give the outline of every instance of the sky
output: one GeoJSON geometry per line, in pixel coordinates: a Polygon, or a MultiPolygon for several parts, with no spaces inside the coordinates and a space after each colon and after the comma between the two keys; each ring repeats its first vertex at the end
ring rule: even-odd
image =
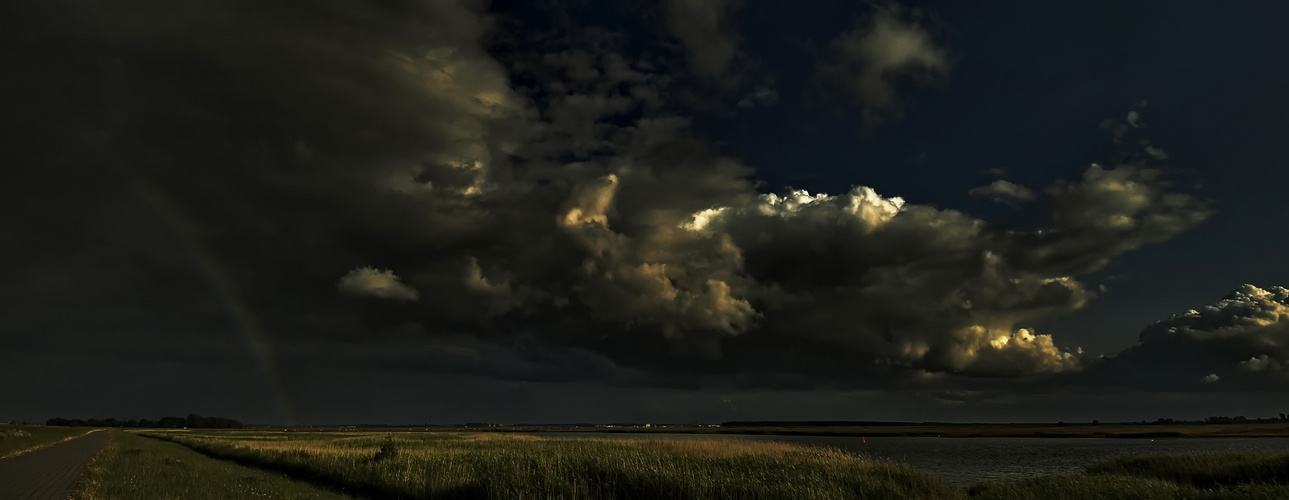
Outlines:
{"type": "Polygon", "coordinates": [[[1227,415],[1270,416],[1289,411],[1289,230],[1289,39],[1280,26],[1289,6],[1262,2],[1135,1],[847,2],[484,0],[50,1],[0,5],[5,78],[0,78],[5,182],[0,183],[0,258],[9,268],[0,290],[0,421],[206,414],[265,424],[399,423],[716,422],[732,420],[1130,421],[1227,415]]]}

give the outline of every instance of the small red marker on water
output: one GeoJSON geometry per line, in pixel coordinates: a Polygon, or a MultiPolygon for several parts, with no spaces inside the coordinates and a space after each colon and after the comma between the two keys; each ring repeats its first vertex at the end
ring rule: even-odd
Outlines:
{"type": "Polygon", "coordinates": [[[862,434],[861,437],[861,441],[866,444],[866,439],[862,434]]]}

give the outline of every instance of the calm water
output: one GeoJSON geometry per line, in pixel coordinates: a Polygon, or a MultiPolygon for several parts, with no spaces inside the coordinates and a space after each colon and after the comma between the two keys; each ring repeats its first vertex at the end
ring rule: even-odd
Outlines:
{"type": "Polygon", "coordinates": [[[1289,438],[1124,439],[1114,438],[977,438],[871,437],[866,440],[856,437],[774,436],[598,433],[581,433],[570,435],[551,433],[542,437],[604,437],[646,439],[667,438],[705,438],[778,441],[832,447],[905,462],[919,469],[935,473],[948,482],[964,486],[987,480],[1012,480],[1039,475],[1080,472],[1087,465],[1116,456],[1204,451],[1227,451],[1264,450],[1289,452],[1289,438]]]}

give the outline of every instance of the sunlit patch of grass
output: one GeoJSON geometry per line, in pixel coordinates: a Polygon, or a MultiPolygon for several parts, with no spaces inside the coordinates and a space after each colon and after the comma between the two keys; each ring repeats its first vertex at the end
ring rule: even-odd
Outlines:
{"type": "Polygon", "coordinates": [[[504,434],[487,432],[485,433],[477,433],[461,435],[461,439],[468,441],[542,441],[546,438],[529,434],[504,434]]]}
{"type": "Polygon", "coordinates": [[[829,498],[923,498],[950,499],[963,498],[964,493],[933,476],[901,464],[866,458],[837,450],[780,443],[729,440],[547,439],[529,435],[414,433],[292,433],[283,439],[281,433],[268,433],[253,439],[229,433],[156,433],[151,435],[181,443],[207,454],[280,471],[340,487],[353,493],[385,497],[420,498],[829,498]],[[396,447],[398,452],[376,459],[381,448],[396,447]]]}
{"type": "MultiPolygon", "coordinates": [[[[764,441],[746,441],[727,439],[672,439],[668,440],[641,439],[622,442],[633,445],[650,448],[663,452],[674,453],[698,457],[727,458],[745,455],[771,455],[796,453],[802,451],[802,446],[784,442],[764,441]]],[[[835,460],[854,460],[855,456],[834,449],[815,448],[811,451],[828,452],[836,455],[835,460]]]]}
{"type": "Polygon", "coordinates": [[[94,429],[45,426],[0,425],[0,458],[5,458],[34,450],[83,435],[94,429]]]}
{"type": "Polygon", "coordinates": [[[340,499],[349,497],[317,486],[293,480],[280,473],[248,467],[208,457],[180,445],[141,437],[123,431],[112,431],[108,443],[91,464],[75,498],[90,500],[136,499],[190,499],[195,500],[252,499],[340,499]]]}

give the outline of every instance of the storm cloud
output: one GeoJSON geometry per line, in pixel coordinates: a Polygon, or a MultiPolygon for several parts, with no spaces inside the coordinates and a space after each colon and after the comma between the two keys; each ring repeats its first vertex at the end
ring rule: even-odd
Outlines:
{"type": "Polygon", "coordinates": [[[1097,370],[1112,376],[1127,376],[1136,384],[1154,387],[1174,388],[1192,385],[1199,380],[1230,390],[1283,388],[1289,381],[1283,370],[1289,354],[1286,344],[1289,339],[1289,290],[1278,285],[1264,289],[1246,283],[1212,304],[1182,312],[1151,324],[1142,331],[1137,344],[1105,362],[1097,370]]]}
{"type": "MultiPolygon", "coordinates": [[[[469,373],[506,379],[582,380],[598,377],[627,384],[683,385],[706,375],[749,386],[891,385],[922,377],[1011,379],[1074,373],[1093,365],[1094,358],[1033,326],[1084,308],[1100,291],[1081,280],[1128,252],[1171,239],[1203,222],[1211,213],[1206,201],[1171,182],[1165,158],[1136,143],[1120,144],[1130,154],[1084,167],[1038,191],[1000,180],[971,194],[1047,207],[1035,227],[1017,227],[862,185],[836,195],[762,185],[753,159],[737,159],[700,134],[667,66],[629,55],[608,36],[589,44],[555,41],[522,45],[500,33],[484,2],[436,0],[417,2],[129,2],[130,9],[67,1],[7,7],[9,34],[43,55],[17,61],[3,90],[27,103],[23,174],[36,195],[5,185],[6,208],[34,214],[12,231],[32,247],[6,249],[7,258],[31,264],[14,278],[23,287],[138,312],[165,303],[173,314],[219,324],[231,309],[250,311],[272,343],[362,343],[414,338],[390,363],[402,369],[469,373]],[[75,239],[50,232],[78,227],[75,239]],[[50,38],[23,23],[60,33],[50,38]]],[[[883,6],[834,41],[822,68],[874,125],[901,115],[904,88],[938,82],[949,74],[951,56],[912,12],[883,6]]],[[[1215,384],[1278,372],[1289,352],[1278,348],[1286,291],[1249,288],[1214,308],[1151,329],[1124,361],[1170,346],[1221,344],[1224,365],[1200,370],[1222,376],[1215,384]]],[[[737,2],[700,3],[676,0],[666,6],[692,72],[708,77],[728,74],[741,49],[727,17],[737,2]]],[[[28,326],[36,320],[20,315],[4,319],[11,326],[28,326]]],[[[141,314],[100,320],[129,326],[141,314]]],[[[165,338],[167,327],[137,335],[165,338]]]]}

